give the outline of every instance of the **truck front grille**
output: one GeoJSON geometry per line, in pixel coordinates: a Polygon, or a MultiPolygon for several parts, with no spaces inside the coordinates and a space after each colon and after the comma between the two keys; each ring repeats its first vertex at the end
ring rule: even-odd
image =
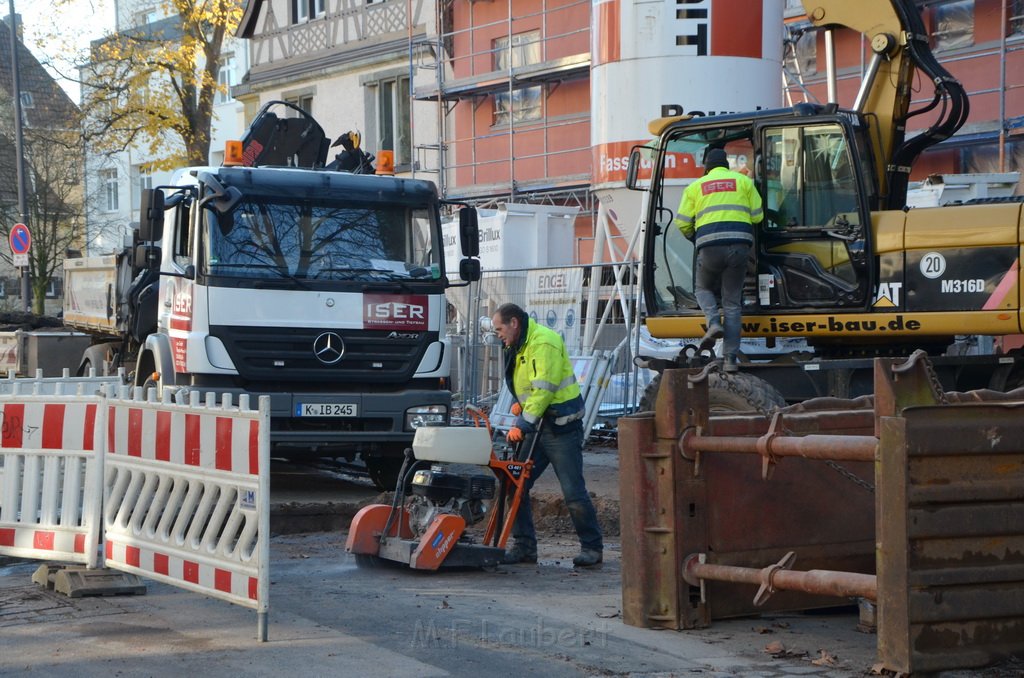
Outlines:
{"type": "MultiPolygon", "coordinates": [[[[277,380],[320,382],[364,380],[373,383],[401,383],[409,380],[420,363],[429,344],[437,340],[437,332],[400,333],[378,330],[326,330],[322,328],[274,328],[243,326],[211,326],[210,334],[222,341],[241,377],[247,380],[277,380]],[[314,344],[327,331],[339,336],[344,344],[341,356],[334,362],[328,362],[336,356],[332,352],[341,348],[332,336],[329,352],[320,351],[323,359],[318,358],[314,344]]],[[[324,348],[324,338],[318,346],[324,348]]]]}

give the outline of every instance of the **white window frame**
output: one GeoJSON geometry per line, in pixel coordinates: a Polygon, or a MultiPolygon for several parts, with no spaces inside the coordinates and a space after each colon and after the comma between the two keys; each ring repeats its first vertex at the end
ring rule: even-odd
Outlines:
{"type": "Polygon", "coordinates": [[[293,24],[303,23],[322,16],[326,15],[326,0],[291,0],[293,20],[293,24]]]}
{"type": "Polygon", "coordinates": [[[235,84],[235,57],[233,53],[222,55],[220,66],[218,73],[218,90],[215,96],[215,104],[224,104],[233,101],[231,94],[231,89],[235,84]],[[222,92],[220,88],[224,88],[222,92]]]}
{"type": "Polygon", "coordinates": [[[131,169],[130,178],[130,187],[131,207],[132,211],[140,209],[141,203],[141,194],[143,190],[152,188],[153,184],[153,178],[152,174],[143,170],[143,165],[133,165],[131,169]]]}
{"type": "Polygon", "coordinates": [[[412,161],[411,136],[411,115],[409,81],[408,76],[398,76],[377,81],[378,150],[392,150],[394,154],[395,168],[410,165],[412,161]]]}
{"type": "Polygon", "coordinates": [[[103,192],[102,211],[110,213],[119,211],[119,201],[118,172],[116,168],[109,168],[98,171],[103,192]]]}
{"type": "MultiPolygon", "coordinates": [[[[302,94],[287,95],[283,97],[284,101],[300,108],[310,115],[314,115],[313,105],[314,105],[314,93],[304,93],[302,94]]],[[[285,115],[286,117],[297,118],[301,115],[292,108],[287,108],[285,115]]]]}

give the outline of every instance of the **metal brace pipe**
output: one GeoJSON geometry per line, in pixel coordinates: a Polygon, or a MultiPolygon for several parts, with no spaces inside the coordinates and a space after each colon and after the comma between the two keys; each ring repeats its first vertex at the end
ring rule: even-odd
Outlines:
{"type": "Polygon", "coordinates": [[[777,563],[760,569],[705,563],[705,554],[692,554],[684,560],[682,577],[689,585],[703,587],[704,580],[751,584],[760,586],[753,602],[755,606],[762,606],[772,594],[779,590],[786,590],[839,597],[855,597],[877,602],[877,580],[875,575],[826,570],[790,571],[795,558],[795,552],[789,552],[777,563]]]}
{"type": "Polygon", "coordinates": [[[783,416],[781,412],[775,412],[767,433],[759,437],[741,436],[705,436],[700,429],[691,428],[684,431],[677,444],[683,457],[695,462],[695,473],[699,472],[699,453],[706,452],[757,454],[763,457],[763,477],[767,480],[778,457],[800,457],[825,460],[874,462],[878,446],[878,439],[873,436],[814,434],[799,436],[788,436],[782,426],[783,416]]]}

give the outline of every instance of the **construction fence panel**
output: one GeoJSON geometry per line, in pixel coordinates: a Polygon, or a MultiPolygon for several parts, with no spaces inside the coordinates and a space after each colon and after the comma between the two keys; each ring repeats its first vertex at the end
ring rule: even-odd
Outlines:
{"type": "Polygon", "coordinates": [[[105,469],[103,520],[105,565],[257,610],[260,640],[265,640],[269,592],[269,399],[261,396],[258,411],[251,411],[245,395],[235,407],[227,394],[218,405],[211,393],[202,404],[197,392],[191,392],[189,404],[165,402],[143,401],[141,389],[122,388],[116,398],[110,398],[107,419],[108,451],[105,469]]]}
{"type": "Polygon", "coordinates": [[[640,371],[633,365],[629,331],[636,295],[633,285],[602,284],[598,295],[599,303],[589,333],[585,320],[587,313],[583,300],[587,298],[587,284],[599,270],[610,271],[610,264],[602,267],[590,266],[552,267],[485,272],[481,281],[469,287],[449,291],[449,300],[458,311],[459,321],[448,330],[457,353],[453,365],[454,404],[470,404],[488,409],[493,423],[500,428],[511,426],[509,411],[511,397],[504,384],[504,348],[496,336],[482,326],[504,302],[517,303],[536,321],[560,333],[564,339],[583,391],[587,409],[586,430],[601,422],[613,427],[617,418],[636,409],[639,398],[652,376],[645,370],[640,371]],[[583,346],[588,333],[594,338],[590,346],[583,346]]]}
{"type": "Polygon", "coordinates": [[[94,568],[98,560],[104,451],[102,435],[106,413],[103,398],[96,396],[38,396],[14,394],[0,396],[0,554],[23,558],[81,563],[94,568]]]}
{"type": "Polygon", "coordinates": [[[1024,653],[1024,403],[941,405],[907,408],[900,417],[882,418],[879,461],[878,640],[879,658],[887,668],[904,674],[984,666],[1003,657],[1024,653]]]}

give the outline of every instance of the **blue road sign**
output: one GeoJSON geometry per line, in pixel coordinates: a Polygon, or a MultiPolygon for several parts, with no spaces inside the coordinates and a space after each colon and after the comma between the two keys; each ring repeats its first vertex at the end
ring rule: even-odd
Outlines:
{"type": "Polygon", "coordinates": [[[13,254],[27,254],[31,245],[31,234],[27,226],[21,223],[16,223],[11,229],[9,236],[10,247],[13,254]]]}

